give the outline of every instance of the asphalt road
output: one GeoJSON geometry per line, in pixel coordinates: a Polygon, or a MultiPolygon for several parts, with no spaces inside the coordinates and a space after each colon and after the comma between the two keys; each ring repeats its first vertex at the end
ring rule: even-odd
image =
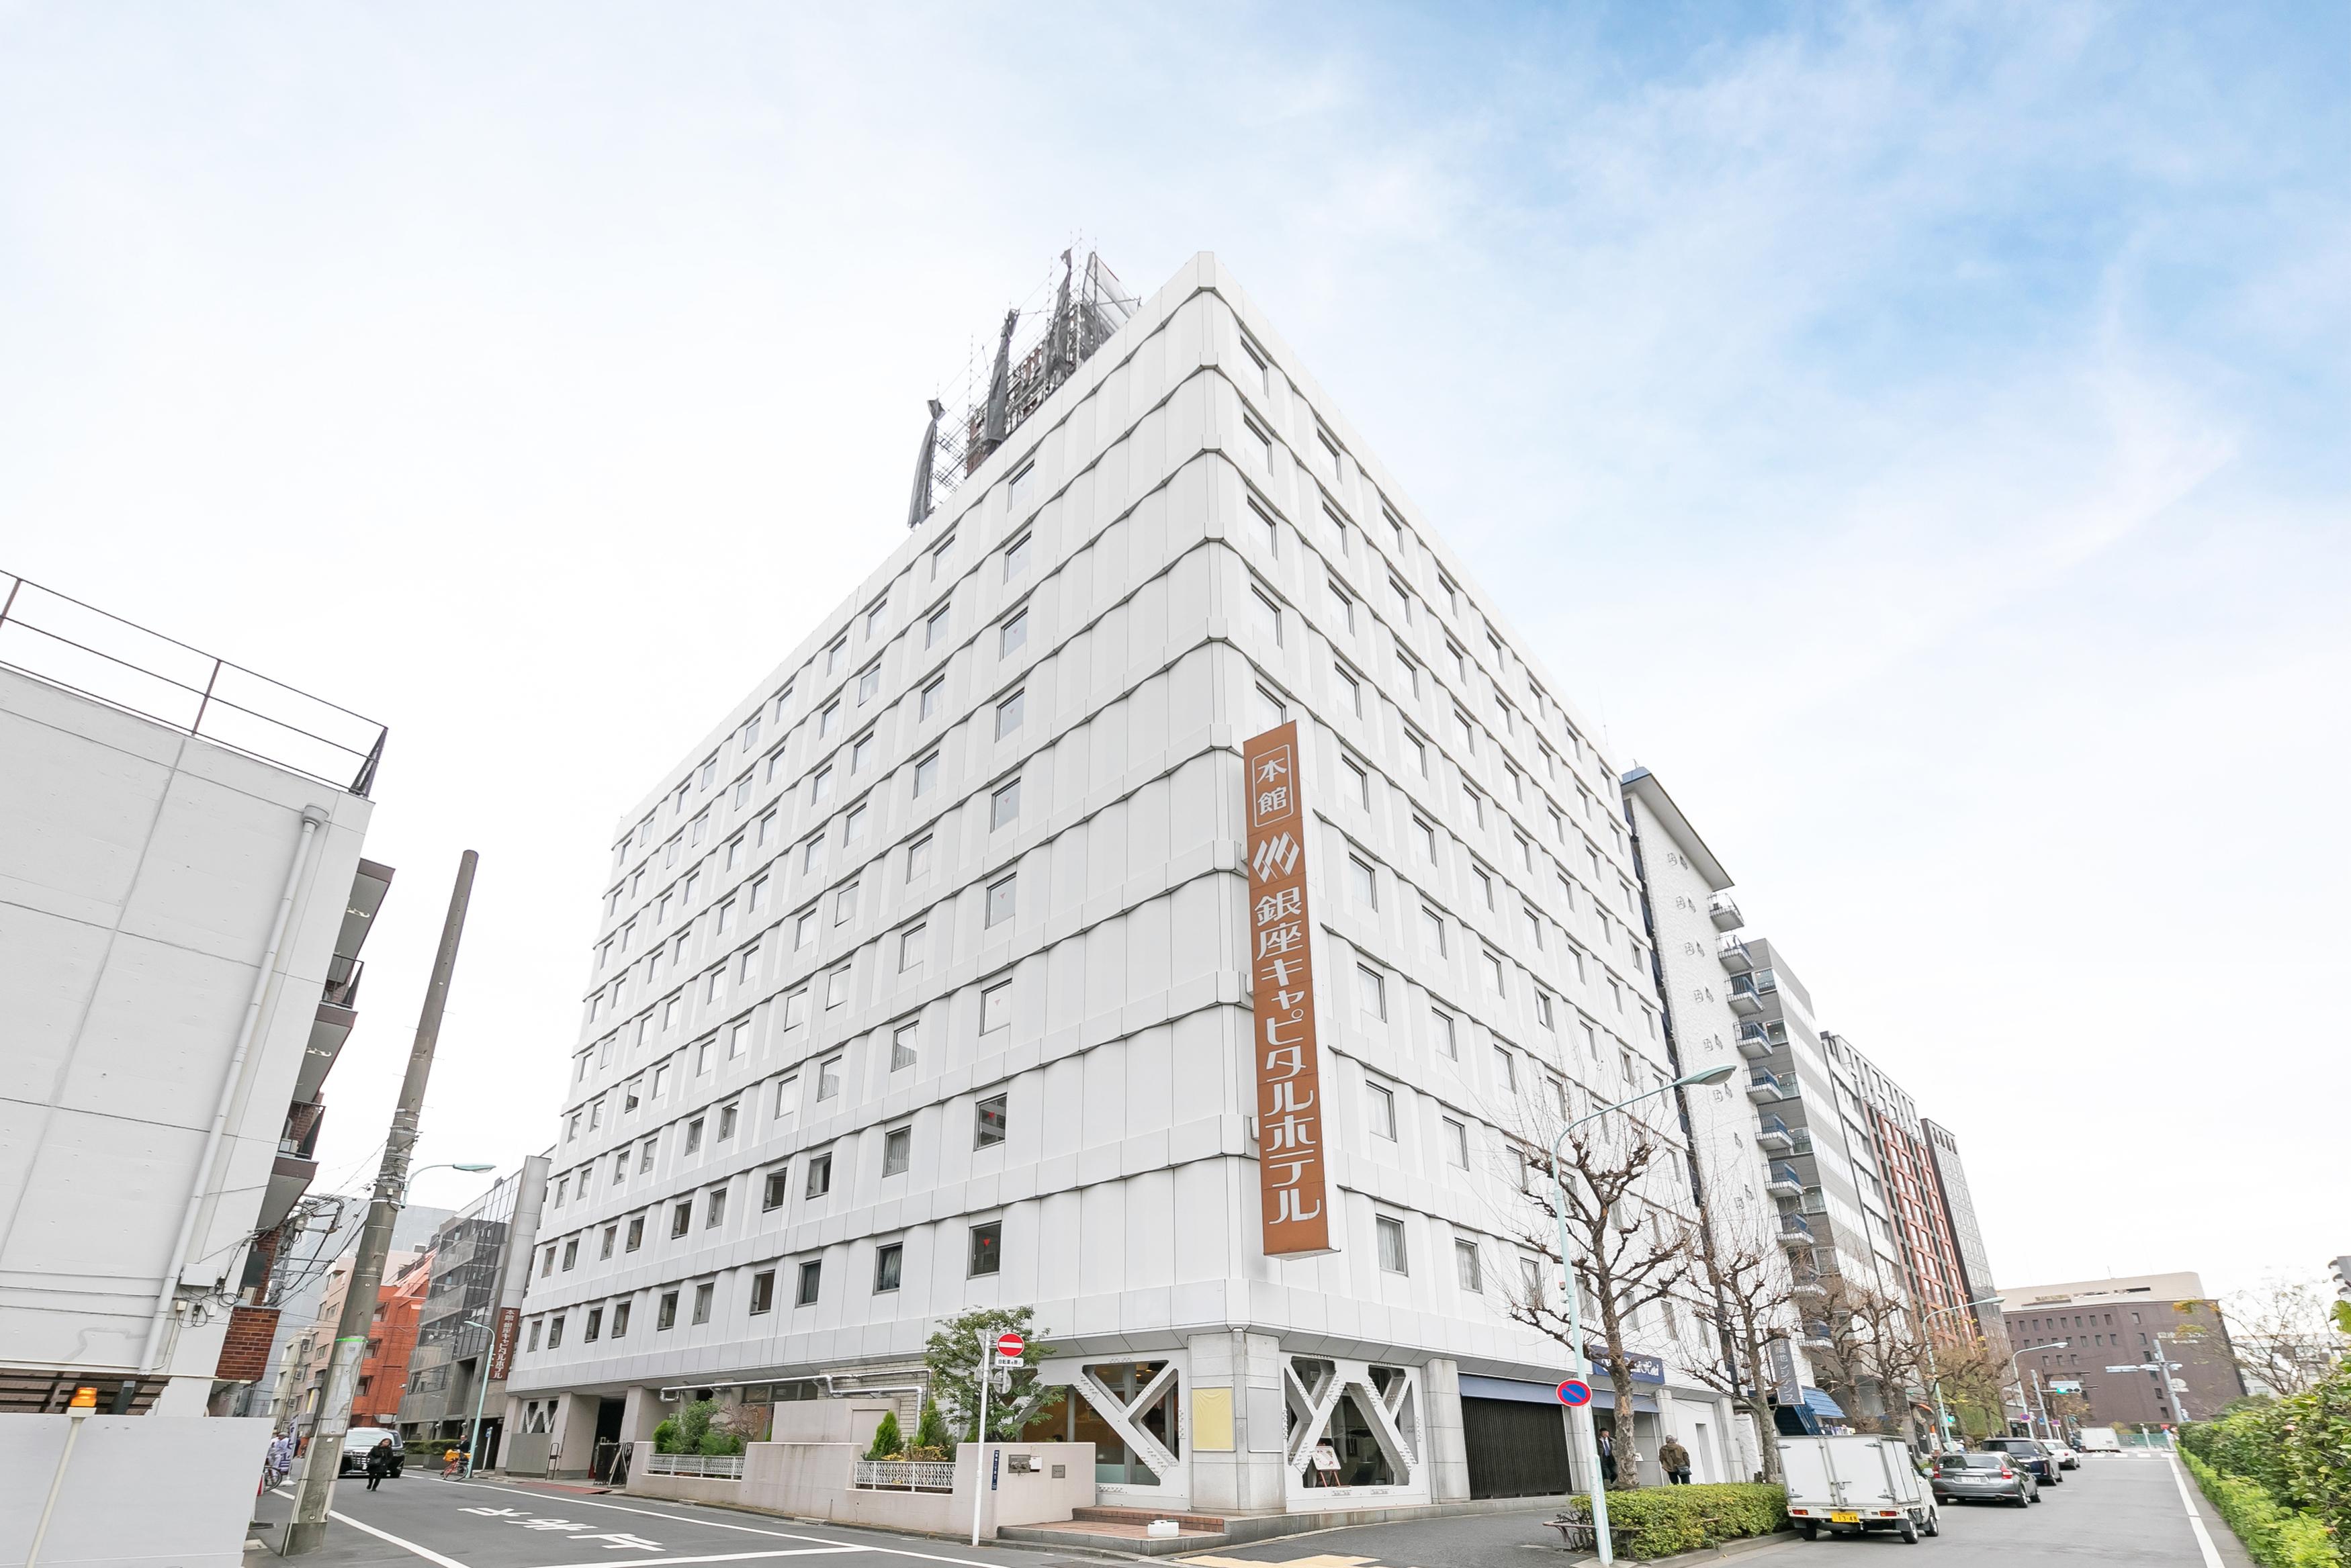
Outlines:
{"type": "MultiPolygon", "coordinates": [[[[2111,1563],[2142,1568],[2253,1568],[2240,1546],[2189,1480],[2188,1487],[2215,1551],[2209,1558],[2200,1544],[2170,1461],[2158,1456],[2091,1457],[2027,1511],[1969,1504],[1941,1511],[1941,1535],[1909,1547],[1892,1535],[1778,1543],[1739,1553],[1734,1561],[1761,1568],[1810,1568],[1894,1552],[1893,1568],[2033,1568],[2042,1565],[2111,1563]]],[[[1564,1551],[1543,1523],[1546,1511],[1499,1513],[1355,1527],[1215,1550],[1179,1560],[1196,1568],[1224,1568],[1228,1564],[1284,1564],[1290,1568],[1537,1568],[1537,1555],[1562,1568],[1593,1558],[1564,1551]]]]}
{"type": "MultiPolygon", "coordinates": [[[[860,1568],[925,1568],[928,1564],[960,1564],[981,1568],[1044,1568],[1050,1555],[830,1526],[810,1525],[731,1511],[611,1494],[592,1497],[500,1481],[445,1482],[431,1472],[414,1469],[370,1493],[361,1480],[345,1479],[336,1487],[326,1547],[300,1561],[311,1568],[637,1568],[641,1565],[726,1563],[754,1568],[795,1568],[794,1560],[858,1559],[860,1568]]],[[[255,1535],[276,1552],[290,1506],[290,1488],[262,1500],[255,1516],[273,1525],[255,1535]]],[[[247,1568],[273,1560],[260,1552],[247,1552],[247,1568]]]]}

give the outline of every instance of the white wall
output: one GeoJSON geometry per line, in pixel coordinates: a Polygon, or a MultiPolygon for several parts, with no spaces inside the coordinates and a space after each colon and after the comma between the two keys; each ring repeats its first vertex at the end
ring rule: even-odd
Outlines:
{"type": "MultiPolygon", "coordinates": [[[[129,1564],[172,1564],[175,1568],[239,1568],[271,1424],[264,1418],[146,1416],[83,1417],[39,1559],[45,1568],[114,1568],[129,1564]]],[[[74,1420],[68,1416],[0,1416],[0,1562],[24,1563],[74,1420]]]]}
{"type": "MultiPolygon", "coordinates": [[[[233,1292],[272,1166],[371,808],[364,800],[18,675],[0,674],[0,998],[10,1035],[0,1065],[0,1359],[16,1367],[118,1376],[135,1370],[191,1189],[210,1192],[181,1281],[233,1292]],[[298,889],[297,909],[218,1157],[206,1173],[196,1167],[300,834],[300,811],[314,804],[328,815],[298,889]]],[[[201,1397],[225,1329],[225,1304],[171,1344],[163,1365],[201,1397]]]]}

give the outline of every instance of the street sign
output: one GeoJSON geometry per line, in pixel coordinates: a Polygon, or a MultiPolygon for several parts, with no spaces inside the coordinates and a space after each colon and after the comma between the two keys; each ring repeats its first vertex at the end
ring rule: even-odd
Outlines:
{"type": "Polygon", "coordinates": [[[1592,1386],[1583,1379],[1570,1378],[1560,1383],[1556,1389],[1557,1397],[1562,1405],[1572,1407],[1583,1407],[1591,1402],[1593,1396],[1592,1386]]]}
{"type": "Polygon", "coordinates": [[[1007,1332],[998,1335],[994,1344],[995,1354],[1000,1358],[1017,1359],[1022,1356],[1025,1351],[1025,1340],[1021,1334],[1014,1332],[1007,1332]]]}

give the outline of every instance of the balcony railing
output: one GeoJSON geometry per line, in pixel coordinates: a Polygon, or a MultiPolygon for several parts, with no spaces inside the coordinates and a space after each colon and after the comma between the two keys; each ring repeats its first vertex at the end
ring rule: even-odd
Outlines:
{"type": "Polygon", "coordinates": [[[722,1456],[655,1453],[647,1456],[646,1473],[653,1475],[695,1476],[714,1479],[742,1480],[745,1459],[742,1455],[722,1456]]]}
{"type": "Polygon", "coordinates": [[[1769,1167],[1766,1190],[1775,1197],[1800,1198],[1804,1190],[1802,1176],[1792,1165],[1782,1162],[1769,1167]]]}
{"type": "Polygon", "coordinates": [[[1736,933],[1723,935],[1718,945],[1718,958],[1724,970],[1737,973],[1750,971],[1755,967],[1753,958],[1743,940],[1736,933]]]}
{"type": "Polygon", "coordinates": [[[946,1492],[953,1490],[956,1465],[951,1462],[859,1459],[854,1462],[852,1480],[853,1488],[946,1492]]]}
{"type": "Polygon", "coordinates": [[[1739,909],[1732,896],[1727,892],[1719,892],[1710,897],[1708,909],[1709,916],[1717,929],[1726,931],[1735,929],[1744,923],[1739,909]]]}
{"type": "Polygon", "coordinates": [[[1771,1115],[1765,1115],[1761,1117],[1756,1136],[1758,1143],[1768,1148],[1783,1153],[1792,1151],[1795,1137],[1781,1117],[1771,1115]]]}
{"type": "Polygon", "coordinates": [[[1780,1238],[1783,1245],[1798,1245],[1810,1246],[1815,1240],[1813,1230],[1802,1216],[1792,1213],[1784,1213],[1780,1216],[1780,1238]]]}
{"type": "Polygon", "coordinates": [[[330,958],[328,977],[322,994],[322,1002],[349,1009],[356,1007],[356,994],[364,969],[364,961],[355,957],[348,958],[337,953],[330,958]]]}
{"type": "Polygon", "coordinates": [[[386,734],[384,725],[19,577],[0,573],[0,666],[356,794],[369,794],[386,734]]]}
{"type": "Polygon", "coordinates": [[[1793,1074],[1784,1077],[1777,1076],[1767,1070],[1758,1068],[1751,1071],[1747,1093],[1750,1100],[1760,1104],[1796,1097],[1798,1090],[1793,1074]]]}

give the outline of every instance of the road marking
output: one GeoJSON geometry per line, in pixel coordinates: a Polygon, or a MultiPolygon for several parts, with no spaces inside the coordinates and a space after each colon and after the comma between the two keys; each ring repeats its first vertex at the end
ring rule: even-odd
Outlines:
{"type": "Polygon", "coordinates": [[[387,1542],[444,1568],[471,1568],[466,1564],[349,1516],[329,1510],[329,1518],[346,1524],[387,1542]]]}
{"type": "Polygon", "coordinates": [[[2173,1475],[2206,1568],[2225,1568],[2189,1491],[2183,1468],[2169,1454],[2163,1456],[2173,1475]]]}
{"type": "MultiPolygon", "coordinates": [[[[855,1553],[872,1550],[864,1546],[852,1544],[809,1548],[782,1549],[711,1555],[622,1559],[625,1568],[664,1568],[667,1565],[709,1563],[825,1554],[855,1553]]],[[[555,1565],[554,1568],[609,1568],[613,1560],[555,1565]]]]}
{"type": "MultiPolygon", "coordinates": [[[[567,1501],[566,1506],[600,1508],[681,1522],[783,1539],[813,1542],[838,1550],[878,1553],[959,1565],[959,1568],[1001,1568],[1000,1564],[977,1560],[866,1544],[829,1542],[826,1538],[737,1524],[700,1516],[690,1516],[573,1498],[567,1501]]],[[[451,1483],[480,1490],[491,1490],[543,1499],[549,1494],[528,1489],[475,1481],[451,1483]]],[[[627,1560],[627,1568],[636,1568],[637,1560],[627,1560]]]]}

